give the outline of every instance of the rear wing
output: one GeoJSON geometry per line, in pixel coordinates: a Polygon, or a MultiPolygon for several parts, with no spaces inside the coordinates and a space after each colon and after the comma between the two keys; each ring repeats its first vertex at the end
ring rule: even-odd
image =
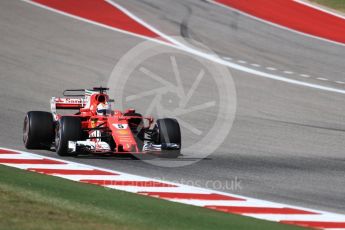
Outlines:
{"type": "MultiPolygon", "coordinates": [[[[56,111],[57,109],[72,110],[78,110],[85,107],[89,107],[90,105],[90,98],[93,94],[98,93],[104,94],[109,88],[99,87],[95,87],[92,89],[68,89],[63,92],[63,97],[52,97],[50,101],[51,107],[51,111],[55,119],[57,118],[57,114],[56,111]]],[[[111,100],[108,101],[111,102],[111,100]]]]}
{"type": "Polygon", "coordinates": [[[55,120],[57,120],[57,114],[56,110],[59,109],[64,109],[77,110],[84,107],[86,103],[86,100],[83,98],[68,98],[52,97],[50,102],[51,104],[51,111],[55,120]]]}
{"type": "Polygon", "coordinates": [[[57,97],[59,98],[53,97],[52,96],[51,103],[51,107],[52,111],[56,110],[57,109],[79,109],[84,107],[86,103],[86,100],[83,98],[63,98],[57,97]]]}
{"type": "Polygon", "coordinates": [[[51,108],[52,112],[55,112],[57,108],[58,109],[69,109],[74,110],[79,109],[84,107],[86,103],[85,94],[86,89],[68,89],[63,92],[63,97],[52,97],[51,100],[51,108]]]}

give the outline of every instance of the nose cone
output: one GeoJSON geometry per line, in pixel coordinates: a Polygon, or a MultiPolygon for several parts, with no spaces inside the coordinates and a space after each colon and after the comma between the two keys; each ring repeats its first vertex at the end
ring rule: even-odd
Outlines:
{"type": "Polygon", "coordinates": [[[138,152],[138,150],[136,144],[128,144],[130,143],[123,145],[123,151],[126,152],[138,152]]]}

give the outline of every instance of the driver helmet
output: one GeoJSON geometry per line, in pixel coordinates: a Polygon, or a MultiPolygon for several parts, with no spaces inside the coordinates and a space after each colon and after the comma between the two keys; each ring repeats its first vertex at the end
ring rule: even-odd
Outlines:
{"type": "Polygon", "coordinates": [[[110,107],[108,103],[102,103],[98,104],[96,112],[97,112],[97,115],[105,115],[109,113],[110,111],[110,107]]]}

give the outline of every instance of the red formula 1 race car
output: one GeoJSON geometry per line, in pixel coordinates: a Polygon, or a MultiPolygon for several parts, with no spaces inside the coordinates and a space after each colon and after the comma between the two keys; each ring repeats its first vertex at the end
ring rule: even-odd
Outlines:
{"type": "Polygon", "coordinates": [[[110,106],[112,102],[106,92],[108,88],[99,87],[91,90],[83,89],[65,90],[62,98],[53,97],[51,100],[51,112],[35,111],[28,112],[24,120],[23,139],[26,148],[31,149],[49,149],[54,148],[58,155],[63,156],[75,156],[79,154],[129,154],[133,156],[145,154],[156,155],[164,157],[175,158],[180,155],[181,143],[181,136],[180,127],[176,119],[168,118],[159,119],[155,121],[151,116],[144,117],[133,109],[128,109],[124,112],[116,110],[112,110],[110,106]],[[66,109],[77,110],[76,114],[66,115],[62,115],[57,113],[57,109],[66,109]]]}

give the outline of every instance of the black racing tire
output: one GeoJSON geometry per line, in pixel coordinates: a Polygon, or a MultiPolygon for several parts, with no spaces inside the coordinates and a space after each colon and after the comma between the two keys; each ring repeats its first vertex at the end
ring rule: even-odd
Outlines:
{"type": "Polygon", "coordinates": [[[58,122],[56,126],[55,139],[55,147],[56,151],[59,156],[75,156],[78,154],[76,153],[72,153],[68,152],[68,141],[77,141],[82,139],[82,132],[81,121],[79,117],[77,117],[63,116],[58,122]]]}
{"type": "Polygon", "coordinates": [[[38,111],[31,111],[26,114],[24,121],[23,132],[23,140],[24,144],[27,149],[50,149],[54,136],[54,125],[53,116],[50,112],[38,111]]]}
{"type": "Polygon", "coordinates": [[[179,124],[177,120],[172,118],[165,118],[163,119],[158,119],[156,122],[156,126],[158,134],[157,139],[158,137],[158,142],[159,144],[172,143],[178,144],[180,147],[180,149],[176,150],[162,150],[161,155],[161,157],[168,158],[176,158],[181,155],[181,134],[180,128],[179,124]]]}

